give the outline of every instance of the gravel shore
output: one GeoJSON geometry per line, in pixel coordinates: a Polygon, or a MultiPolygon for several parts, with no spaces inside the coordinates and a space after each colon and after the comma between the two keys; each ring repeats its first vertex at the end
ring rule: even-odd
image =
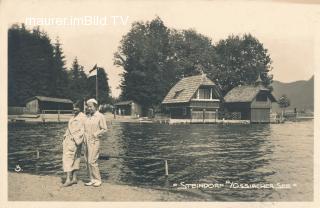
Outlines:
{"type": "Polygon", "coordinates": [[[182,201],[187,200],[185,196],[167,191],[148,189],[123,185],[119,185],[107,183],[103,183],[100,187],[88,187],[81,181],[74,185],[69,187],[62,187],[61,178],[54,176],[41,176],[22,173],[8,173],[8,197],[9,201],[182,201]]]}

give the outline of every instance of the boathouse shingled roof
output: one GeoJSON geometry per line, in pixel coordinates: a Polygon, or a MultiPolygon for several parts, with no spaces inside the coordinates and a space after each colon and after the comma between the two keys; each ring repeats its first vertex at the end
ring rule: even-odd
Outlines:
{"type": "Polygon", "coordinates": [[[269,92],[268,96],[269,98],[272,102],[276,102],[276,100],[268,88],[263,87],[265,86],[259,85],[244,85],[242,86],[238,86],[234,88],[227,93],[224,98],[224,101],[227,103],[242,102],[252,102],[253,100],[257,95],[260,91],[267,91],[269,92]]]}
{"type": "Polygon", "coordinates": [[[34,96],[34,97],[27,99],[26,102],[28,102],[32,100],[36,99],[40,101],[52,102],[63,103],[73,103],[70,99],[58,98],[51,97],[41,96],[34,96]]]}
{"type": "MultiPolygon", "coordinates": [[[[191,76],[183,78],[172,87],[164,99],[162,103],[162,104],[175,103],[180,103],[189,102],[191,98],[192,98],[194,94],[200,86],[215,86],[215,83],[209,79],[203,74],[201,75],[191,76]]],[[[216,89],[215,88],[215,93],[219,95],[220,95],[220,92],[216,89]]]]}

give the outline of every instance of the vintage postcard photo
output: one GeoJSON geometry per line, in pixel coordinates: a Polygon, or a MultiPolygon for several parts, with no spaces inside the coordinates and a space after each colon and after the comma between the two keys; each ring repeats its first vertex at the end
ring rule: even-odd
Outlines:
{"type": "Polygon", "coordinates": [[[319,203],[319,143],[316,137],[316,95],[317,59],[319,52],[319,37],[320,1],[236,1],[204,0],[144,1],[140,0],[100,1],[70,0],[44,1],[36,0],[16,1],[1,0],[2,53],[1,74],[3,78],[2,94],[1,165],[2,198],[6,207],[24,206],[22,202],[36,206],[52,206],[52,203],[78,202],[80,207],[87,201],[94,207],[98,201],[107,207],[110,202],[129,202],[133,206],[135,202],[182,202],[186,206],[199,206],[191,202],[206,202],[207,206],[223,206],[231,203],[235,206],[269,206],[316,207],[319,203]]]}

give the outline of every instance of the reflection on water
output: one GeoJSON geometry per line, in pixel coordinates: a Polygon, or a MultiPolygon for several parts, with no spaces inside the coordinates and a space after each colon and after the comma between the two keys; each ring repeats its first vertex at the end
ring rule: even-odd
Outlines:
{"type": "MultiPolygon", "coordinates": [[[[144,157],[146,159],[124,159],[114,158],[107,161],[99,161],[103,179],[110,182],[148,187],[153,187],[177,190],[177,187],[172,187],[173,183],[179,186],[181,182],[197,184],[202,183],[224,183],[228,180],[236,183],[295,184],[291,189],[231,189],[227,186],[213,189],[187,189],[202,200],[215,201],[307,201],[313,200],[313,120],[304,122],[290,123],[278,125],[176,125],[150,124],[114,123],[111,130],[105,136],[101,143],[101,152],[111,155],[120,155],[144,157]],[[164,160],[151,160],[147,157],[169,157],[169,177],[165,177],[164,160]]],[[[8,147],[9,153],[20,152],[8,156],[9,170],[13,170],[18,163],[27,172],[38,174],[55,174],[61,176],[61,155],[62,151],[61,140],[67,124],[9,124],[9,143],[8,147]],[[40,149],[40,160],[35,160],[35,153],[30,153],[26,151],[40,149]]],[[[85,170],[83,166],[79,176],[83,179],[87,178],[85,170]]]]}

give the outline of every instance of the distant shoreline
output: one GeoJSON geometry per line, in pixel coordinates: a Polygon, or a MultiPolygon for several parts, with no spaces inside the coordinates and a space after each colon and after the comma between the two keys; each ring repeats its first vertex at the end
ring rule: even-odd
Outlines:
{"type": "MultiPolygon", "coordinates": [[[[8,115],[8,123],[64,123],[69,121],[69,119],[74,115],[70,114],[61,114],[59,117],[59,121],[58,119],[58,115],[56,114],[48,114],[42,115],[38,114],[40,115],[8,115]],[[44,116],[44,120],[43,119],[44,116]]],[[[107,122],[127,122],[138,123],[140,122],[138,118],[133,118],[130,116],[121,116],[117,115],[115,119],[113,113],[106,113],[103,115],[105,115],[107,122]]]]}
{"type": "MultiPolygon", "coordinates": [[[[214,123],[221,124],[250,124],[250,120],[209,120],[207,119],[204,123],[201,119],[196,120],[194,119],[191,123],[190,119],[169,119],[171,120],[166,122],[159,120],[158,121],[146,118],[138,118],[130,116],[122,116],[116,115],[115,119],[113,114],[108,112],[104,114],[108,124],[115,123],[153,123],[176,124],[193,124],[202,123],[206,124],[210,123],[210,124],[214,123]]],[[[16,115],[8,115],[8,123],[67,123],[72,116],[72,114],[62,114],[58,120],[56,114],[45,114],[45,122],[40,115],[36,116],[32,116],[24,115],[20,116],[16,115]]],[[[315,117],[306,115],[301,114],[303,115],[295,119],[296,121],[309,120],[315,117]]],[[[272,121],[269,123],[277,123],[272,121]]]]}

